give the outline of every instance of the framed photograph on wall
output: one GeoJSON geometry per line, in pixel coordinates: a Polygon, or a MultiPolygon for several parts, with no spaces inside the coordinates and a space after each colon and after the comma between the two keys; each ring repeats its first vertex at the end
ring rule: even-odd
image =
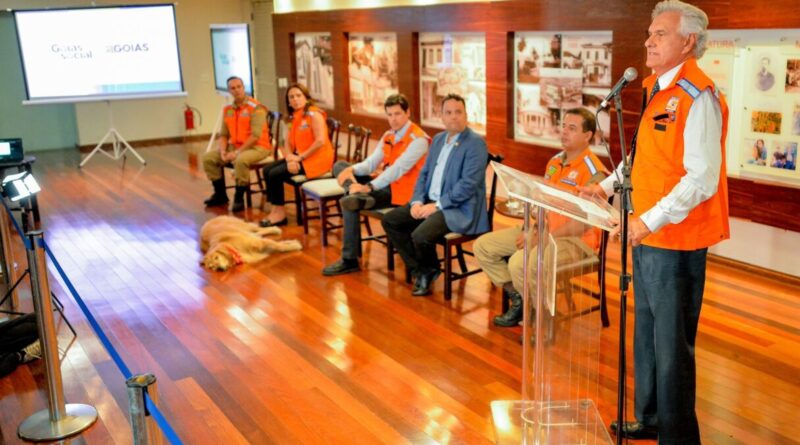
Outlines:
{"type": "Polygon", "coordinates": [[[441,102],[444,97],[452,93],[460,95],[465,99],[469,126],[479,134],[485,134],[486,128],[486,42],[484,33],[419,33],[420,71],[421,124],[437,128],[444,128],[441,119],[441,102]]]}
{"type": "Polygon", "coordinates": [[[728,133],[726,143],[728,175],[734,177],[738,176],[789,183],[800,184],[800,172],[796,167],[797,148],[800,143],[800,44],[786,36],[799,30],[710,30],[705,54],[698,60],[698,64],[709,76],[724,94],[729,108],[728,133]]]}
{"type": "MultiPolygon", "coordinates": [[[[611,89],[612,31],[588,31],[584,32],[517,32],[514,39],[514,105],[515,109],[514,132],[515,140],[560,148],[560,126],[562,113],[570,108],[585,107],[594,113],[611,89]]],[[[596,147],[603,137],[608,138],[610,130],[610,120],[607,112],[602,112],[599,117],[599,130],[593,143],[596,147]]]]}
{"type": "Polygon", "coordinates": [[[296,76],[298,82],[308,87],[310,94],[319,106],[328,109],[334,109],[333,67],[332,66],[331,33],[296,33],[295,38],[296,76]]]}
{"type": "Polygon", "coordinates": [[[350,112],[384,116],[383,105],[387,96],[398,93],[398,62],[396,33],[364,33],[362,34],[350,34],[348,40],[349,56],[348,69],[350,96],[350,112]]]}

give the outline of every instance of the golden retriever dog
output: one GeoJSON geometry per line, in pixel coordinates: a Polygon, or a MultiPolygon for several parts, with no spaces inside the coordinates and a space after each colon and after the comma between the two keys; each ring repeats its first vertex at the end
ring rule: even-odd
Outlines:
{"type": "Polygon", "coordinates": [[[278,235],[282,233],[280,228],[276,227],[261,228],[255,224],[230,216],[218,216],[206,222],[202,227],[200,233],[200,246],[205,255],[200,264],[211,271],[225,271],[239,264],[249,264],[262,260],[274,252],[285,252],[302,250],[302,244],[296,240],[290,240],[278,241],[262,237],[268,235],[278,235]]]}

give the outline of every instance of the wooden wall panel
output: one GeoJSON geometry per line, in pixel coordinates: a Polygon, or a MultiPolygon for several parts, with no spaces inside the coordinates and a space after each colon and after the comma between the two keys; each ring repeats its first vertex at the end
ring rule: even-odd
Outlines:
{"type": "MultiPolygon", "coordinates": [[[[293,32],[331,32],[334,56],[335,109],[329,114],[343,122],[366,126],[377,136],[387,129],[384,119],[349,113],[349,98],[346,32],[397,32],[400,90],[412,100],[412,119],[420,122],[417,38],[419,32],[485,32],[487,52],[487,123],[486,138],[490,150],[504,154],[509,165],[534,173],[541,173],[547,161],[557,150],[513,140],[513,95],[510,68],[513,62],[513,31],[568,31],[611,30],[614,36],[612,78],[615,83],[629,65],[636,68],[642,77],[649,72],[644,64],[644,41],[655,1],[606,0],[542,1],[517,0],[491,3],[451,4],[430,6],[274,14],[274,33],[278,76],[292,79],[294,75],[290,36],[293,32]]],[[[795,189],[731,178],[731,215],[800,232],[799,224],[792,222],[800,207],[795,189]],[[778,196],[785,202],[774,202],[778,196]]],[[[699,0],[694,2],[708,13],[712,29],[739,28],[800,28],[800,16],[796,0],[774,0],[767,9],[761,3],[742,0],[699,0]]],[[[623,92],[624,122],[626,134],[629,140],[637,122],[642,91],[634,86],[623,92]]],[[[612,157],[616,161],[620,160],[616,116],[612,113],[612,157]]],[[[432,135],[440,129],[426,128],[432,135]]],[[[286,94],[282,88],[278,96],[286,94]]]]}

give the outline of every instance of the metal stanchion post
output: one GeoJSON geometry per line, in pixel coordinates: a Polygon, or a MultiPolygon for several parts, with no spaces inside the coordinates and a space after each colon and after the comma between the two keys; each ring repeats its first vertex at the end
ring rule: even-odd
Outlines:
{"type": "MultiPolygon", "coordinates": [[[[2,242],[3,266],[3,272],[7,286],[13,286],[17,279],[15,275],[13,251],[12,252],[10,231],[7,213],[3,212],[0,215],[0,242],[2,242]]],[[[18,296],[15,288],[11,293],[10,299],[5,302],[6,309],[0,307],[0,310],[6,310],[10,312],[16,312],[18,307],[18,296]]]]}
{"type": "Polygon", "coordinates": [[[32,441],[53,441],[76,435],[91,426],[97,419],[97,411],[93,406],[81,404],[65,404],[56,333],[43,243],[43,234],[40,230],[26,233],[31,247],[27,252],[31,279],[31,290],[34,309],[37,315],[37,324],[46,376],[48,399],[48,409],[42,410],[30,416],[18,426],[18,437],[32,441]]]}
{"type": "Polygon", "coordinates": [[[156,379],[154,375],[149,373],[136,375],[126,380],[127,389],[129,404],[129,413],[133,434],[133,445],[159,445],[162,443],[161,438],[161,434],[154,420],[150,417],[145,404],[145,392],[149,396],[152,401],[157,404],[158,400],[158,396],[156,379]]]}

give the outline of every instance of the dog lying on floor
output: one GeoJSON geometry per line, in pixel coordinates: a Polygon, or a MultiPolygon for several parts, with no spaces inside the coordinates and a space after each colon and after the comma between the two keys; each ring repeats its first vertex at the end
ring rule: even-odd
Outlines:
{"type": "Polygon", "coordinates": [[[202,227],[200,233],[200,248],[205,254],[200,264],[211,271],[225,271],[239,264],[249,264],[262,260],[274,252],[285,252],[302,250],[302,244],[296,240],[290,240],[278,241],[262,237],[268,235],[281,235],[281,229],[277,227],[262,228],[252,223],[230,216],[218,216],[206,222],[202,227]]]}

